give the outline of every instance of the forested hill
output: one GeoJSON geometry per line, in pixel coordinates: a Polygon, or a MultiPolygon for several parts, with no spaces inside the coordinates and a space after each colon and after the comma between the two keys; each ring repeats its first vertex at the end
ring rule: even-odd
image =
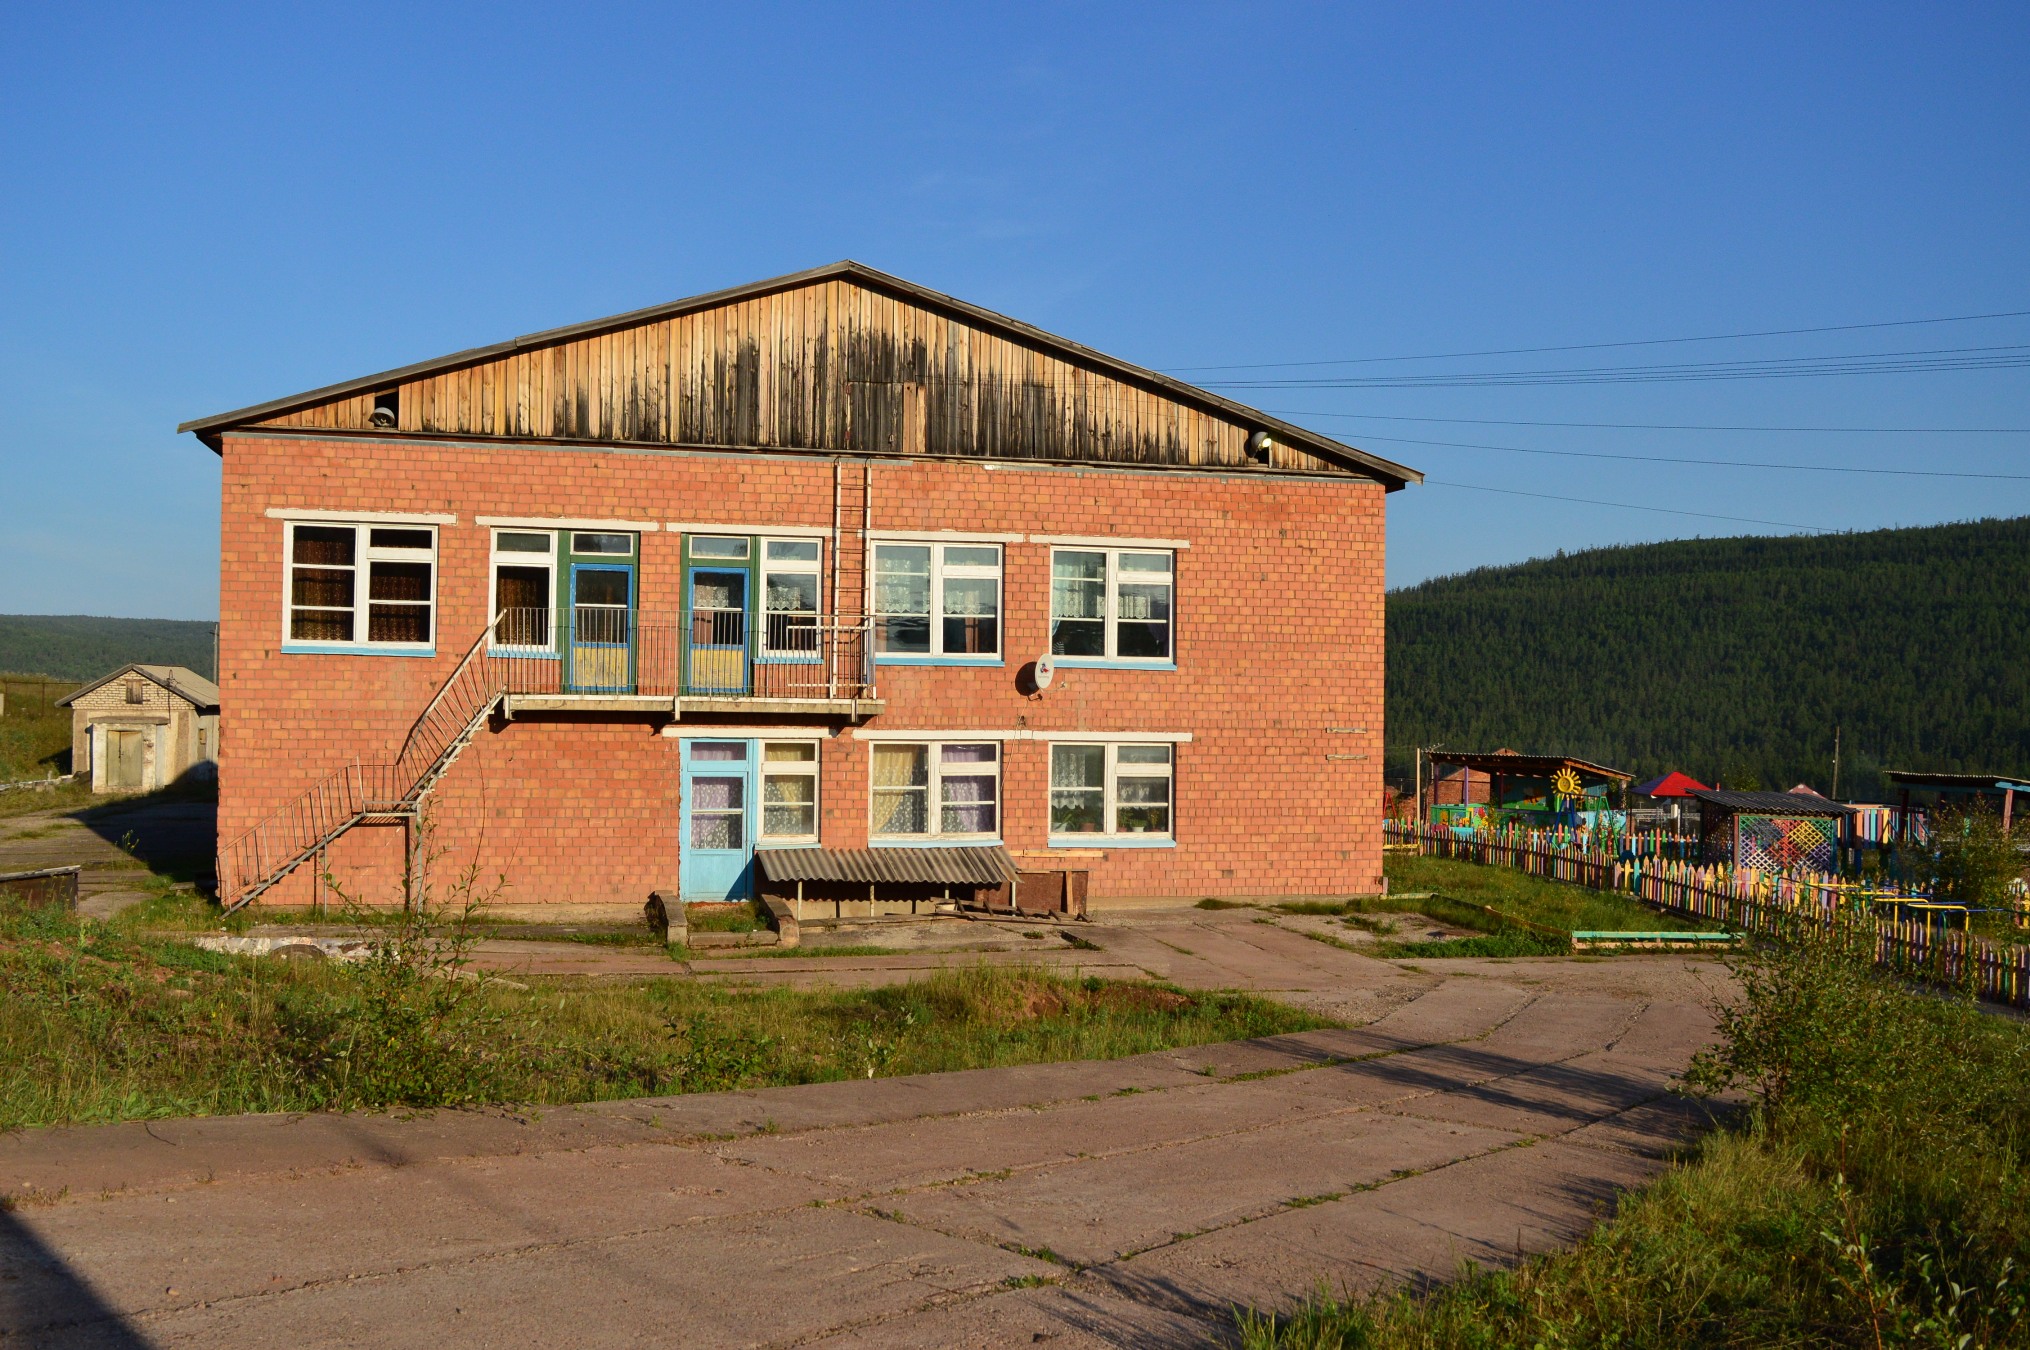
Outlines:
{"type": "Polygon", "coordinates": [[[117,618],[69,615],[0,615],[0,671],[42,675],[80,681],[100,676],[130,662],[182,665],[210,679],[214,676],[213,622],[117,618]]]}
{"type": "Polygon", "coordinates": [[[1697,540],[1593,550],[1435,579],[1388,595],[1387,731],[1391,777],[1409,778],[1413,745],[1575,754],[1648,776],[1673,768],[1733,786],[1830,788],[1834,727],[1842,728],[1841,796],[1872,796],[1882,767],[2006,773],[2030,772],[2030,518],[1829,536],[1697,540]]]}

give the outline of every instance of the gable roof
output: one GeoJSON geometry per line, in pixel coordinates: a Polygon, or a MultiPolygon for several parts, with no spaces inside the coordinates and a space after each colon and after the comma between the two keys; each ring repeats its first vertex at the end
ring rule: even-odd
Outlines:
{"type": "Polygon", "coordinates": [[[213,682],[182,666],[130,663],[75,690],[70,694],[56,701],[58,706],[69,706],[77,699],[129,674],[139,674],[190,702],[202,711],[217,711],[220,705],[220,692],[213,682]]]}
{"type": "Polygon", "coordinates": [[[1689,792],[1689,796],[1727,812],[1778,815],[1836,816],[1853,814],[1854,808],[1811,794],[1791,792],[1695,789],[1689,792]]]}
{"type": "Polygon", "coordinates": [[[1693,789],[1706,790],[1706,786],[1680,771],[1673,770],[1664,775],[1637,786],[1633,789],[1637,794],[1657,798],[1688,796],[1693,789]]]}
{"type": "Polygon", "coordinates": [[[830,281],[848,282],[960,320],[1009,339],[1044,350],[1062,360],[1255,429],[1382,483],[1391,491],[1422,480],[1422,473],[1146,368],[1136,366],[1025,323],[849,260],[569,326],[543,331],[182,423],[177,431],[193,433],[218,452],[222,433],[317,405],[370,394],[395,386],[522,353],[743,302],[778,292],[830,281]]]}

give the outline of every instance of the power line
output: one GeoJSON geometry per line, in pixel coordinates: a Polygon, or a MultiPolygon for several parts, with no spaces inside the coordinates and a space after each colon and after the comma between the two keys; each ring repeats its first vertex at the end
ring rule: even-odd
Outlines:
{"type": "Polygon", "coordinates": [[[1632,366],[1493,371],[1421,375],[1204,381],[1208,389],[1319,389],[1481,387],[1699,381],[1757,378],[1780,378],[2018,368],[2030,365],[2030,343],[2001,346],[1885,352],[1843,357],[1816,357],[1632,366]]]}
{"type": "Polygon", "coordinates": [[[1438,447],[1469,448],[1548,456],[1616,460],[1646,463],[1897,476],[2015,481],[2030,481],[2030,474],[1982,473],[1743,461],[1673,456],[1649,456],[1609,452],[1586,452],[1371,435],[1361,438],[1367,440],[1438,447]]]}
{"type": "Polygon", "coordinates": [[[1167,372],[1313,367],[1327,365],[1385,363],[1520,354],[1531,354],[1735,340],[1990,320],[2030,316],[2030,310],[1919,319],[1687,337],[1619,341],[1420,355],[1170,367],[1167,372]]]}
{"type": "Polygon", "coordinates": [[[1426,485],[1600,506],[1761,525],[1823,533],[1837,532],[1827,527],[1701,512],[1509,489],[1497,488],[1426,478],[1426,485]]]}
{"type": "Polygon", "coordinates": [[[1570,428],[1791,433],[1893,434],[2030,434],[2030,427],[1949,428],[1941,427],[1837,427],[1676,424],[1642,424],[1431,417],[1303,410],[1261,409],[1271,415],[1298,417],[1326,417],[1359,420],[1382,420],[1427,423],[1570,428]]]}

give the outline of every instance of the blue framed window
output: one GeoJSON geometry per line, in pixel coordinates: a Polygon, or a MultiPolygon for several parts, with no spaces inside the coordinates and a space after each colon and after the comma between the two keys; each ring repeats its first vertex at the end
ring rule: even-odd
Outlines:
{"type": "Polygon", "coordinates": [[[1056,742],[1051,745],[1050,836],[1053,843],[1102,843],[1119,846],[1163,846],[1173,842],[1174,748],[1168,743],[1080,743],[1056,742]]]}
{"type": "Polygon", "coordinates": [[[877,844],[998,839],[1000,831],[999,801],[1001,746],[994,742],[883,742],[874,743],[871,754],[870,837],[877,844]]]}
{"type": "Polygon", "coordinates": [[[1164,668],[1174,665],[1174,554],[1168,551],[1072,547],[1052,549],[1051,649],[1060,666],[1111,665],[1164,668]]]}
{"type": "Polygon", "coordinates": [[[963,542],[933,543],[894,541],[874,544],[873,610],[877,661],[890,664],[1000,664],[1003,658],[1001,625],[1003,556],[1000,544],[963,542]]]}
{"type": "Polygon", "coordinates": [[[771,539],[761,540],[761,586],[763,609],[761,652],[764,659],[779,661],[816,661],[820,659],[822,544],[815,538],[771,539]]]}

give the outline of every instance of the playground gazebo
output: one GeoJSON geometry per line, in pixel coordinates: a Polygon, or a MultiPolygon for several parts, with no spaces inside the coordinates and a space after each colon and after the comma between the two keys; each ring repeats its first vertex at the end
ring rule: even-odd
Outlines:
{"type": "Polygon", "coordinates": [[[1533,828],[1600,824],[1600,814],[1625,806],[1626,786],[1632,774],[1573,757],[1522,754],[1507,750],[1487,753],[1428,751],[1431,777],[1426,818],[1430,823],[1486,829],[1520,824],[1533,828]]]}
{"type": "Polygon", "coordinates": [[[1811,793],[1699,789],[1688,794],[1700,803],[1700,835],[1705,861],[1779,872],[1800,869],[1828,872],[1836,868],[1853,808],[1811,793]]]}
{"type": "Polygon", "coordinates": [[[2018,793],[2030,793],[2030,778],[2023,775],[2003,775],[1960,773],[1930,773],[1890,770],[1884,776],[1900,791],[1899,841],[1907,834],[1914,791],[1934,793],[1937,804],[1975,800],[1985,801],[1998,810],[2005,830],[2012,824],[2018,793]]]}

